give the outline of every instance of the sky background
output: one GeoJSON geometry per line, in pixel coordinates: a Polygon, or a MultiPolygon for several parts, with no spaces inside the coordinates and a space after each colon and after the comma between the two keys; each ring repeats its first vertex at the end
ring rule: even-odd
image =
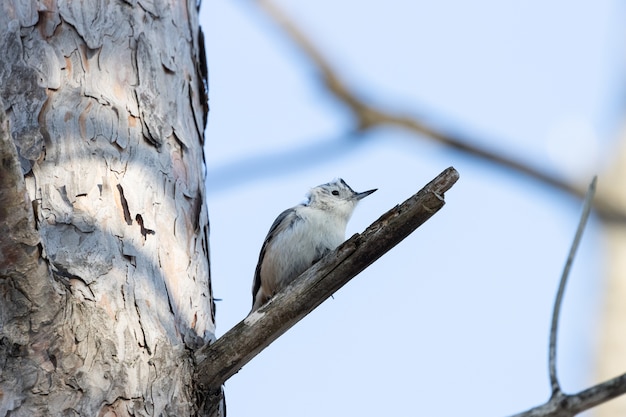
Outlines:
{"type": "MultiPolygon", "coordinates": [[[[507,416],[545,402],[550,394],[547,367],[548,332],[556,287],[581,213],[581,202],[548,187],[397,129],[379,129],[355,136],[349,113],[321,88],[312,65],[253,1],[203,0],[200,19],[205,35],[209,72],[210,115],[206,134],[207,194],[211,227],[212,286],[217,302],[217,337],[246,317],[251,305],[251,286],[260,248],[272,221],[282,210],[302,202],[308,189],[340,176],[358,192],[377,187],[378,191],[361,202],[348,226],[347,237],[362,231],[383,213],[412,195],[445,168],[455,166],[461,178],[447,194],[445,208],[271,345],[225,384],[228,416],[507,416]]],[[[366,2],[349,0],[304,2],[282,0],[276,3],[309,36],[348,84],[373,102],[420,116],[439,127],[462,133],[471,140],[572,181],[586,183],[607,164],[624,120],[624,5],[617,1],[406,1],[366,2]]],[[[575,392],[598,382],[593,373],[601,299],[603,238],[597,220],[590,220],[567,287],[559,332],[558,371],[565,392],[575,392]]]]}

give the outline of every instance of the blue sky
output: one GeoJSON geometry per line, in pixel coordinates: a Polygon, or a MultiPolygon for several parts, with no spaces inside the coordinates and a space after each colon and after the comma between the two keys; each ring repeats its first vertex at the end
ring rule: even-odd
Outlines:
{"type": "MultiPolygon", "coordinates": [[[[285,334],[225,384],[229,416],[343,416],[347,415],[506,416],[529,408],[548,399],[547,342],[553,298],[582,207],[579,200],[397,129],[382,128],[354,137],[348,112],[320,88],[313,67],[253,1],[204,0],[200,20],[206,36],[211,110],[206,134],[207,194],[211,227],[212,282],[217,304],[218,337],[247,315],[251,304],[251,285],[260,247],[272,222],[281,211],[302,201],[309,188],[342,176],[355,190],[380,189],[361,203],[348,226],[347,237],[362,230],[390,208],[406,199],[448,166],[454,166],[462,177],[446,196],[447,205],[428,222],[285,334]]],[[[308,34],[350,86],[375,103],[419,115],[440,127],[464,133],[469,139],[573,181],[585,183],[606,164],[621,123],[624,67],[623,7],[617,1],[521,2],[478,1],[292,2],[276,2],[308,34]]],[[[559,336],[558,367],[563,388],[570,393],[594,384],[593,364],[601,297],[603,240],[597,220],[592,219],[579,251],[567,289],[559,336]]]]}

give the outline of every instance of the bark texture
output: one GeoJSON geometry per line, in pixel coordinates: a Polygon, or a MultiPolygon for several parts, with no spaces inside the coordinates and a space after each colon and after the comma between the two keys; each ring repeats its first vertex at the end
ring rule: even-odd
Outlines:
{"type": "Polygon", "coordinates": [[[203,133],[207,109],[202,44],[195,2],[97,0],[90,2],[51,0],[27,2],[3,2],[0,6],[0,95],[3,103],[0,107],[0,290],[0,416],[79,415],[156,416],[223,415],[221,392],[210,398],[199,398],[192,378],[194,366],[191,351],[214,338],[214,313],[209,274],[208,218],[204,197],[203,133]]]}

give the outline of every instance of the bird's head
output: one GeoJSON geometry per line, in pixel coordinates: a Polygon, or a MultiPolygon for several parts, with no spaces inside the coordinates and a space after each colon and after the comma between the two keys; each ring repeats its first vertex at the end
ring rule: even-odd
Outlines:
{"type": "Polygon", "coordinates": [[[360,200],[376,191],[376,189],[369,190],[364,192],[355,192],[343,179],[339,178],[331,182],[317,186],[311,189],[308,194],[308,206],[314,208],[332,212],[348,220],[357,204],[360,200]]]}

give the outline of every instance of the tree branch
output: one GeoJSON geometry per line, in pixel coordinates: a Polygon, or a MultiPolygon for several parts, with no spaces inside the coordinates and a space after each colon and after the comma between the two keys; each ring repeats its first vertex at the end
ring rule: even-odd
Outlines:
{"type": "Polygon", "coordinates": [[[542,405],[510,417],[570,417],[608,401],[626,393],[626,373],[575,394],[568,395],[561,393],[552,396],[548,402],[542,405]]]}
{"type": "Polygon", "coordinates": [[[216,389],[265,348],[364,269],[396,245],[437,212],[445,204],[444,193],[452,187],[459,177],[458,172],[452,167],[445,170],[417,193],[403,203],[390,210],[371,225],[361,234],[356,234],[305,272],[291,284],[277,294],[265,305],[248,316],[211,345],[204,345],[195,355],[197,363],[196,382],[206,390],[216,389]]]}
{"type": "MultiPolygon", "coordinates": [[[[377,105],[363,99],[345,83],[331,65],[308,37],[277,7],[269,0],[258,0],[257,2],[261,7],[284,31],[309,60],[313,66],[319,73],[326,90],[351,111],[356,121],[357,127],[361,131],[384,125],[398,127],[428,138],[478,159],[523,175],[579,198],[583,198],[585,190],[577,184],[566,181],[547,172],[490,149],[476,145],[480,141],[471,141],[459,135],[443,131],[428,125],[405,111],[388,111],[383,106],[377,105]]],[[[597,214],[606,221],[626,222],[626,213],[624,209],[614,204],[605,196],[598,196],[594,204],[597,214]]]]}
{"type": "Polygon", "coordinates": [[[553,396],[561,392],[560,386],[558,381],[556,367],[556,355],[557,333],[560,311],[564,295],[565,287],[573,261],[589,216],[598,178],[594,177],[588,188],[584,203],[583,210],[573,242],[561,277],[554,305],[549,341],[549,374],[552,391],[553,396]]]}
{"type": "Polygon", "coordinates": [[[570,417],[626,393],[626,374],[617,377],[572,395],[564,394],[561,389],[558,381],[556,367],[556,348],[557,332],[560,309],[563,300],[565,287],[573,261],[589,216],[598,178],[594,177],[587,190],[582,213],[574,240],[571,247],[560,281],[555,301],[550,332],[549,353],[549,374],[552,391],[549,401],[542,405],[511,417],[570,417]]]}

